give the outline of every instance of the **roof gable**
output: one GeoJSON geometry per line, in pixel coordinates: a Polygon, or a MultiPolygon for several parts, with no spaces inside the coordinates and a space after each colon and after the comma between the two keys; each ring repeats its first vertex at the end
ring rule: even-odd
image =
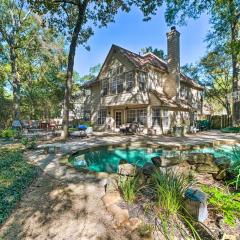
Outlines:
{"type": "MultiPolygon", "coordinates": [[[[114,54],[118,53],[130,62],[135,67],[139,69],[142,69],[147,66],[150,65],[156,68],[160,71],[167,73],[168,73],[168,69],[167,62],[162,59],[161,59],[154,54],[150,52],[143,55],[137,54],[128,50],[113,44],[103,64],[98,76],[97,77],[95,81],[95,84],[99,79],[99,78],[108,65],[114,54]]],[[[195,81],[182,73],[180,73],[180,81],[188,85],[193,88],[195,88],[199,90],[203,90],[204,88],[195,81]]]]}

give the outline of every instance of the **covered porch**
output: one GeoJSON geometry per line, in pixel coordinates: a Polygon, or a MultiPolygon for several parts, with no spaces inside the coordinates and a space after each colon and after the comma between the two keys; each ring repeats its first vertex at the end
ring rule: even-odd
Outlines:
{"type": "Polygon", "coordinates": [[[110,129],[115,132],[119,132],[121,127],[122,128],[128,125],[129,124],[136,123],[140,125],[143,129],[143,133],[147,133],[147,129],[149,128],[151,123],[150,124],[151,109],[150,105],[144,104],[140,104],[142,105],[129,105],[109,106],[107,108],[108,115],[107,118],[107,128],[110,129]]]}

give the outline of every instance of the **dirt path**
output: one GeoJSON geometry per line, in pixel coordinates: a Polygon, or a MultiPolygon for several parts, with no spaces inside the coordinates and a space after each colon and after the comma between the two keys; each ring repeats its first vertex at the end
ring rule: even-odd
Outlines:
{"type": "MultiPolygon", "coordinates": [[[[3,226],[0,231],[0,236],[5,240],[31,240],[29,239],[44,240],[52,239],[61,240],[83,240],[96,239],[100,240],[121,239],[137,239],[137,237],[120,229],[115,229],[112,217],[104,208],[101,198],[104,194],[104,187],[100,179],[77,177],[79,173],[75,172],[68,175],[67,169],[59,171],[63,174],[60,178],[49,174],[60,174],[55,164],[52,163],[57,159],[53,156],[48,156],[40,159],[38,155],[39,163],[43,164],[44,168],[44,172],[28,190],[17,209],[3,226]]],[[[34,158],[37,159],[37,156],[30,155],[34,158]]]]}

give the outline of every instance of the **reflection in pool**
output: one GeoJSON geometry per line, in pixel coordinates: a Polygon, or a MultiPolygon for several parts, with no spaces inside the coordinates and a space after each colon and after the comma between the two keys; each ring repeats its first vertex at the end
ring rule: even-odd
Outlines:
{"type": "Polygon", "coordinates": [[[71,157],[70,161],[75,167],[89,169],[87,170],[98,172],[107,172],[112,173],[117,172],[118,167],[120,160],[126,160],[127,162],[141,167],[147,162],[151,162],[151,158],[157,156],[162,156],[162,149],[142,148],[128,148],[114,147],[109,149],[108,147],[99,147],[101,148],[96,148],[89,150],[81,151],[77,154],[71,157]]]}

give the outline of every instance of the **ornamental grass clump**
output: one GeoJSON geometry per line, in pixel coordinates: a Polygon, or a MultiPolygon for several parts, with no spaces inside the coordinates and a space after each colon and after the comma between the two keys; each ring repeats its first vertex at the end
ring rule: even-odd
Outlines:
{"type": "Polygon", "coordinates": [[[236,146],[233,147],[233,160],[230,167],[229,172],[233,178],[230,182],[231,185],[235,185],[235,189],[238,190],[240,186],[240,147],[236,145],[236,146]]]}
{"type": "Polygon", "coordinates": [[[119,179],[119,183],[118,183],[120,191],[125,201],[129,203],[133,203],[136,199],[141,187],[140,184],[140,177],[137,175],[132,177],[126,176],[120,176],[119,179]]]}
{"type": "Polygon", "coordinates": [[[187,182],[184,176],[182,175],[178,175],[172,171],[161,172],[160,170],[156,170],[152,176],[152,180],[153,188],[155,192],[157,205],[164,213],[168,215],[175,214],[179,211],[182,206],[184,195],[184,193],[187,187],[187,182]]]}

